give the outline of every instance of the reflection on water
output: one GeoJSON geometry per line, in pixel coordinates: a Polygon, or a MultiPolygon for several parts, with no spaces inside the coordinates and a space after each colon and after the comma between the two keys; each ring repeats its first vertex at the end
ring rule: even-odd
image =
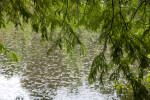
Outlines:
{"type": "Polygon", "coordinates": [[[112,100],[113,97],[115,100],[116,94],[111,95],[109,94],[102,94],[96,90],[93,89],[89,86],[85,84],[84,85],[76,87],[74,90],[73,89],[71,93],[69,89],[70,88],[62,88],[58,90],[57,89],[57,94],[54,98],[54,100],[112,100]],[[79,92],[76,92],[77,91],[79,92]]]}
{"type": "Polygon", "coordinates": [[[3,75],[1,80],[0,87],[4,91],[0,91],[0,100],[13,100],[14,97],[19,95],[24,97],[24,100],[79,100],[106,100],[114,98],[114,99],[117,98],[116,94],[113,94],[113,92],[109,92],[108,94],[102,94],[99,87],[98,88],[94,85],[88,85],[87,78],[92,60],[94,56],[97,52],[97,49],[92,49],[95,48],[93,44],[88,43],[87,55],[82,57],[79,57],[79,55],[75,55],[75,58],[71,58],[67,56],[64,55],[60,50],[56,50],[52,52],[48,57],[46,53],[49,47],[49,45],[47,45],[43,46],[40,41],[40,39],[37,34],[37,36],[32,36],[32,38],[28,39],[21,32],[21,35],[17,35],[17,33],[7,38],[3,39],[3,41],[11,47],[17,52],[21,55],[23,56],[23,60],[20,62],[16,64],[5,61],[3,62],[3,66],[1,66],[1,72],[0,70],[1,75],[3,75]],[[4,76],[11,77],[13,77],[8,79],[9,80],[4,79],[4,76]],[[18,76],[17,78],[14,76],[18,76]]]}
{"type": "MultiPolygon", "coordinates": [[[[115,93],[114,96],[112,95],[101,94],[97,91],[89,87],[88,85],[84,84],[81,86],[79,86],[75,88],[71,87],[67,86],[69,87],[62,87],[61,89],[58,85],[58,90],[56,90],[56,94],[55,96],[50,94],[48,95],[54,98],[52,99],[54,100],[108,100],[114,98],[112,97],[116,97],[115,93]]],[[[9,79],[7,79],[3,76],[0,76],[0,90],[1,88],[0,95],[0,100],[34,100],[32,99],[37,100],[51,100],[50,99],[48,96],[47,99],[46,99],[46,95],[45,98],[43,93],[42,98],[41,97],[37,97],[31,98],[31,95],[29,98],[29,90],[28,92],[24,89],[21,87],[22,82],[21,84],[20,81],[19,77],[13,77],[9,79]],[[18,98],[24,98],[22,99],[16,99],[18,98]]],[[[38,92],[40,93],[40,90],[42,93],[42,88],[41,91],[39,88],[38,92]]],[[[33,91],[35,90],[30,90],[33,91]]],[[[46,91],[49,92],[51,91],[46,91]]],[[[43,85],[42,83],[41,85],[43,85]]],[[[31,89],[31,86],[30,87],[31,89]]]]}
{"type": "Polygon", "coordinates": [[[26,90],[21,87],[21,85],[19,77],[13,77],[9,79],[7,79],[3,76],[0,76],[0,100],[14,100],[18,97],[20,97],[21,99],[21,97],[25,99],[23,100],[30,100],[29,97],[29,96],[26,90]]]}

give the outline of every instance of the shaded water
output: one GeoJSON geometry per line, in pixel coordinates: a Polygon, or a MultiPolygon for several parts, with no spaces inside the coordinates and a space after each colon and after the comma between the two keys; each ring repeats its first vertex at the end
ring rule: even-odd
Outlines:
{"type": "MultiPolygon", "coordinates": [[[[29,37],[25,36],[23,32],[17,31],[16,32],[12,31],[12,35],[7,34],[3,34],[4,39],[0,41],[6,44],[11,49],[15,51],[23,57],[21,61],[17,63],[9,62],[5,57],[1,55],[0,78],[0,100],[21,100],[18,98],[25,98],[22,100],[111,100],[115,99],[120,100],[117,97],[115,92],[107,90],[108,91],[102,91],[100,86],[98,84],[90,85],[89,85],[87,80],[90,69],[90,66],[94,57],[98,52],[97,47],[94,46],[91,41],[92,41],[92,38],[87,38],[85,42],[87,46],[87,54],[84,56],[79,56],[78,53],[73,56],[75,57],[70,57],[67,55],[63,53],[58,49],[54,50],[48,57],[46,53],[50,46],[48,45],[43,46],[41,40],[40,42],[40,37],[38,34],[34,34],[29,37]],[[87,41],[89,39],[88,43],[86,43],[87,41]]],[[[5,33],[5,30],[3,30],[2,33],[5,33]]]]}

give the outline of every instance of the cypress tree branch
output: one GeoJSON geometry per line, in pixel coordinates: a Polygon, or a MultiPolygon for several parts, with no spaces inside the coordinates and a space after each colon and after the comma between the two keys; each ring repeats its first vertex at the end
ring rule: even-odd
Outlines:
{"type": "Polygon", "coordinates": [[[146,0],[143,0],[136,10],[135,12],[131,17],[130,21],[128,22],[131,22],[134,18],[140,7],[145,3],[146,3],[146,0]]]}

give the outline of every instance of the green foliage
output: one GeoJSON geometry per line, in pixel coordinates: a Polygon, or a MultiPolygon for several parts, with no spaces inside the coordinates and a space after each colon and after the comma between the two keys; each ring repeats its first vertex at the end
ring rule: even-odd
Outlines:
{"type": "Polygon", "coordinates": [[[149,73],[145,76],[144,76],[143,80],[144,78],[144,84],[148,89],[149,91],[150,89],[150,73],[149,73]]]}
{"type": "Polygon", "coordinates": [[[18,55],[14,52],[10,50],[8,50],[0,41],[0,54],[3,54],[7,56],[10,60],[10,61],[14,61],[17,62],[20,58],[21,60],[21,56],[18,55]]]}
{"type": "MultiPolygon", "coordinates": [[[[75,49],[77,45],[81,45],[81,53],[84,54],[85,47],[80,38],[79,28],[84,27],[85,29],[99,33],[100,35],[96,43],[100,43],[103,47],[93,61],[89,77],[89,81],[92,83],[98,80],[103,83],[104,76],[109,75],[111,81],[115,81],[119,79],[122,74],[132,87],[134,94],[135,99],[138,100],[147,99],[148,94],[146,89],[142,82],[144,74],[146,73],[145,69],[149,69],[150,61],[149,54],[150,56],[150,5],[150,0],[0,0],[0,27],[4,27],[6,23],[13,22],[17,28],[17,26],[22,26],[22,23],[31,23],[34,32],[41,33],[41,37],[51,43],[51,46],[48,53],[55,48],[58,47],[63,50],[65,49],[67,53],[71,53],[75,49]],[[60,28],[61,32],[55,32],[60,28]],[[110,61],[106,60],[110,58],[110,61]],[[107,53],[110,51],[109,55],[107,53]]],[[[10,56],[16,58],[13,52],[10,56]]],[[[1,51],[4,49],[1,47],[1,51]]]]}

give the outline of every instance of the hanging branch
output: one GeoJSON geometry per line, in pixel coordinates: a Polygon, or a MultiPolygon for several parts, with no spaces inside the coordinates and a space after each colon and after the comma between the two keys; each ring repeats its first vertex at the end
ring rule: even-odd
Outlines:
{"type": "Polygon", "coordinates": [[[144,3],[147,1],[145,0],[143,1],[142,1],[140,5],[138,7],[135,12],[131,17],[130,21],[128,22],[131,22],[134,18],[139,9],[143,4],[144,3]]]}

